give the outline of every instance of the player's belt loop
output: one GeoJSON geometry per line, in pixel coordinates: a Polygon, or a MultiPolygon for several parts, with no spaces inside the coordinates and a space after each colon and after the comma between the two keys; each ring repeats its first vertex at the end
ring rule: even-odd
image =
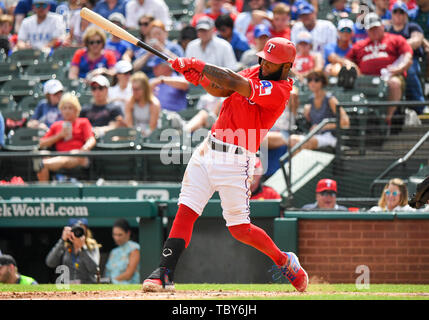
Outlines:
{"type": "MultiPolygon", "coordinates": [[[[212,140],[211,141],[211,148],[216,151],[225,152],[230,152],[230,150],[231,146],[226,145],[218,143],[212,140]]],[[[235,149],[234,154],[240,155],[244,153],[243,152],[242,148],[237,146],[235,149]]]]}

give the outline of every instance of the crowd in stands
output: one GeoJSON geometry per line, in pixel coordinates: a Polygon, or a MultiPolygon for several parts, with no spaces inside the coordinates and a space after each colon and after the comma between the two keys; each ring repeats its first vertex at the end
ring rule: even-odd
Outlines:
{"type": "MultiPolygon", "coordinates": [[[[424,63],[429,49],[428,19],[429,3],[421,0],[369,0],[307,0],[195,0],[186,7],[182,4],[183,13],[176,13],[181,1],[163,0],[32,0],[0,1],[0,44],[5,64],[15,52],[26,49],[39,49],[49,58],[62,48],[76,49],[68,60],[62,62],[66,71],[65,76],[44,82],[43,95],[26,126],[46,130],[41,147],[61,149],[65,111],[59,107],[64,96],[69,100],[70,81],[78,81],[85,86],[76,93],[79,112],[75,119],[87,119],[94,139],[101,137],[109,130],[122,127],[139,127],[146,138],[160,125],[163,112],[179,113],[189,107],[188,93],[195,87],[172,69],[167,62],[147,51],[109,34],[80,17],[80,10],[84,7],[89,8],[121,27],[125,28],[156,49],[173,58],[178,56],[195,57],[208,63],[238,71],[258,63],[257,53],[270,37],[285,37],[296,44],[298,54],[290,74],[296,82],[285,112],[267,136],[269,148],[292,147],[302,139],[303,135],[290,134],[297,115],[302,114],[313,128],[325,118],[335,116],[338,98],[326,88],[329,78],[338,78],[338,86],[348,87],[356,78],[363,75],[381,77],[388,87],[387,101],[407,100],[425,101],[425,79],[429,78],[429,63],[424,63]],[[310,99],[304,103],[299,98],[302,90],[309,92],[310,99]]],[[[184,124],[184,131],[192,132],[202,127],[209,129],[218,115],[221,99],[201,95],[194,118],[184,124]]],[[[336,146],[335,125],[331,124],[302,147],[313,149],[336,146]]],[[[384,120],[388,126],[401,124],[403,109],[391,105],[384,120]]],[[[79,146],[68,143],[70,151],[90,146],[88,133],[78,132],[73,124],[72,140],[79,140],[79,146]]],[[[50,168],[48,159],[34,163],[39,175],[50,168]]],[[[341,128],[347,128],[350,123],[347,113],[340,107],[341,128]]],[[[6,119],[0,115],[0,130],[7,134],[6,119]]],[[[424,107],[415,107],[417,114],[424,113],[424,107]]],[[[0,134],[0,145],[5,143],[5,134],[0,134]]]]}

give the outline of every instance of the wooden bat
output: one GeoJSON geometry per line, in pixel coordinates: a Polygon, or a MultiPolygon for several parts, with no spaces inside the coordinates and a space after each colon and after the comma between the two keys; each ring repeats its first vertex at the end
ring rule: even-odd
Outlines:
{"type": "Polygon", "coordinates": [[[86,20],[98,26],[104,30],[124,40],[142,48],[150,52],[167,61],[171,58],[142,41],[137,38],[124,29],[115,24],[98,14],[91,10],[87,8],[82,8],[80,12],[80,16],[86,20]]]}

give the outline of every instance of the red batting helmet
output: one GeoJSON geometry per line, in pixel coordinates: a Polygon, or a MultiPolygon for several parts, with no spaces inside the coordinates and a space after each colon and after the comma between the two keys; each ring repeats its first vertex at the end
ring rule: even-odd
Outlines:
{"type": "Polygon", "coordinates": [[[296,49],[294,44],[290,40],[280,37],[275,37],[268,40],[265,45],[263,51],[258,52],[256,55],[270,62],[277,64],[289,63],[293,63],[296,55],[296,49]]]}

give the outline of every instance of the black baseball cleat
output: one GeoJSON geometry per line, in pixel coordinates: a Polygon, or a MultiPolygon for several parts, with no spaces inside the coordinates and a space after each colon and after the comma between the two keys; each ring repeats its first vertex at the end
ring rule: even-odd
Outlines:
{"type": "Polygon", "coordinates": [[[170,291],[174,291],[175,289],[174,283],[170,277],[170,273],[168,269],[164,267],[160,267],[151,273],[148,278],[144,280],[142,287],[143,292],[153,292],[170,291]]]}

